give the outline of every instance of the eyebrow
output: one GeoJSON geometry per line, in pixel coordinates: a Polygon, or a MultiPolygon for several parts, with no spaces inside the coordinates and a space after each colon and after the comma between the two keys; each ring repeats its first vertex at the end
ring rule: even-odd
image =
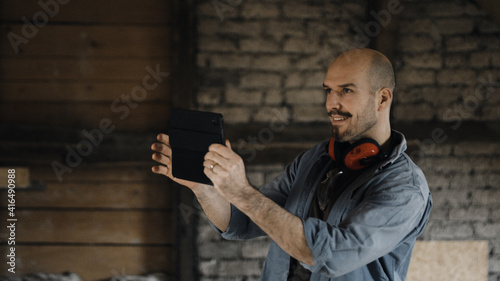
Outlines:
{"type": "MultiPolygon", "coordinates": [[[[352,87],[357,88],[357,86],[353,83],[345,83],[347,84],[338,85],[339,88],[352,87]]],[[[330,87],[326,85],[323,82],[323,87],[326,88],[330,88],[330,87]]]]}
{"type": "Polygon", "coordinates": [[[357,88],[355,84],[353,83],[345,83],[347,84],[338,85],[338,87],[343,88],[348,87],[352,87],[357,88]]]}

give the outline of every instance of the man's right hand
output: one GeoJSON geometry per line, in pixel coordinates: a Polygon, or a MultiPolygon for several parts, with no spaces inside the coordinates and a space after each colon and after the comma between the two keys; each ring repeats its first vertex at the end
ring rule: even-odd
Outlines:
{"type": "Polygon", "coordinates": [[[174,181],[191,189],[194,193],[208,218],[216,227],[222,231],[225,231],[228,227],[231,215],[231,210],[229,202],[225,198],[221,196],[213,186],[180,179],[173,177],[172,172],[172,151],[169,142],[169,136],[165,134],[159,134],[157,137],[158,142],[152,144],[151,149],[156,152],[151,157],[161,165],[152,166],[152,171],[155,173],[167,176],[174,181]]]}
{"type": "Polygon", "coordinates": [[[174,177],[172,173],[172,151],[169,142],[169,136],[165,134],[159,134],[157,137],[158,142],[152,144],[151,149],[156,152],[152,154],[152,159],[156,161],[162,165],[153,166],[151,170],[155,173],[167,176],[174,181],[191,189],[192,190],[196,188],[204,185],[202,184],[177,178],[174,177]]]}

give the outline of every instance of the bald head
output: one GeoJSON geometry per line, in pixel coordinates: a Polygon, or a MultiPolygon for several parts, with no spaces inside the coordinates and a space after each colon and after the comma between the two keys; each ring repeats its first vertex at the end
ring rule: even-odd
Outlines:
{"type": "Polygon", "coordinates": [[[354,49],[344,52],[336,59],[334,63],[346,63],[349,65],[365,71],[366,76],[373,92],[385,87],[389,89],[393,92],[395,87],[395,74],[391,63],[387,57],[380,52],[370,49],[362,48],[360,49],[354,49]]]}

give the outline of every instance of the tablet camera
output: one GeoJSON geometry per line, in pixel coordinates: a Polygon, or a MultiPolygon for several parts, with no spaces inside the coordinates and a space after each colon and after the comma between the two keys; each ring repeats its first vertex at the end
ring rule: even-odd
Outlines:
{"type": "Polygon", "coordinates": [[[212,119],[212,123],[214,126],[218,126],[220,123],[220,119],[222,118],[218,117],[213,117],[212,119]]]}

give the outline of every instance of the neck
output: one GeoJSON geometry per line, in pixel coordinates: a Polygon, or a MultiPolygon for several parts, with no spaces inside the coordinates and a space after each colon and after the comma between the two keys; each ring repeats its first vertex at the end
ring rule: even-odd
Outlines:
{"type": "Polygon", "coordinates": [[[385,129],[378,139],[375,139],[379,144],[381,148],[381,151],[384,152],[389,148],[390,144],[391,128],[390,126],[386,126],[385,129]]]}
{"type": "MultiPolygon", "coordinates": [[[[390,125],[386,125],[388,126],[383,126],[376,128],[369,133],[364,136],[374,140],[380,145],[381,149],[381,151],[385,151],[389,147],[390,143],[391,129],[390,125]]],[[[351,144],[355,141],[349,141],[351,144]]]]}

